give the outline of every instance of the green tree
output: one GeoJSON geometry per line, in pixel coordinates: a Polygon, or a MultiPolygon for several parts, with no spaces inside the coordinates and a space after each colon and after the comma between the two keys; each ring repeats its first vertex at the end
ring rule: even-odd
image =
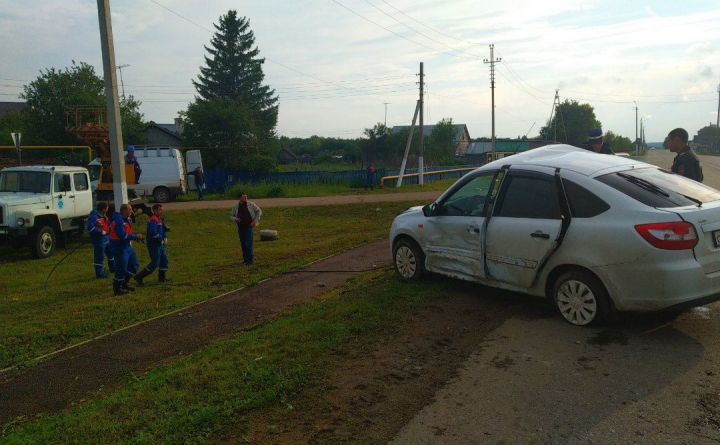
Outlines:
{"type": "Polygon", "coordinates": [[[601,128],[601,124],[596,118],[593,107],[588,104],[581,104],[573,100],[566,100],[557,107],[552,120],[545,126],[541,128],[540,135],[544,140],[555,141],[582,147],[586,144],[588,130],[595,128],[601,128]]]}
{"type": "MultiPolygon", "coordinates": [[[[80,106],[105,107],[104,80],[97,75],[93,66],[83,62],[77,63],[73,61],[71,66],[63,70],[52,68],[42,71],[37,78],[25,86],[21,97],[27,101],[28,108],[23,112],[28,139],[22,138],[30,143],[53,145],[74,144],[79,142],[76,137],[65,130],[67,124],[65,114],[67,108],[80,106]]],[[[123,119],[123,135],[129,139],[142,140],[143,116],[139,111],[140,102],[130,96],[121,102],[121,115],[123,119]]]]}
{"type": "Polygon", "coordinates": [[[634,152],[635,147],[632,140],[626,137],[621,136],[616,134],[611,131],[607,131],[604,136],[604,141],[609,145],[613,152],[634,152]]]}
{"type": "Polygon", "coordinates": [[[427,165],[439,164],[444,165],[454,162],[455,146],[455,130],[453,126],[453,122],[451,118],[444,118],[437,123],[434,127],[430,137],[426,139],[425,143],[424,158],[427,165]]]}
{"type": "Polygon", "coordinates": [[[217,159],[223,159],[221,152],[228,150],[228,157],[233,161],[232,168],[249,168],[254,161],[244,156],[256,156],[271,160],[273,148],[276,144],[275,138],[278,110],[278,98],[270,87],[263,85],[264,75],[262,68],[264,59],[258,57],[259,52],[247,18],[238,16],[236,11],[231,10],[219,18],[219,23],[214,25],[216,31],[210,42],[210,47],[206,46],[205,66],[201,67],[197,81],[192,81],[200,97],[188,109],[186,127],[193,130],[185,135],[192,142],[215,147],[218,152],[217,159]],[[233,126],[221,129],[217,124],[212,124],[213,118],[233,126]],[[229,107],[240,114],[229,116],[223,107],[229,107]],[[201,128],[206,124],[211,126],[206,129],[201,128]],[[242,148],[238,144],[249,144],[242,148]]]}

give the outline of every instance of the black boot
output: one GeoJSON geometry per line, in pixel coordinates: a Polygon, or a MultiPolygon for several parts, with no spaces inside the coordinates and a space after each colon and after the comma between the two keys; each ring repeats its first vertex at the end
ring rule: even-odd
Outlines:
{"type": "Polygon", "coordinates": [[[129,285],[129,278],[124,281],[123,281],[121,285],[121,289],[127,292],[131,292],[135,290],[136,289],[130,286],[129,285]]]}
{"type": "Polygon", "coordinates": [[[161,270],[158,272],[159,280],[157,281],[161,282],[165,282],[168,281],[166,277],[166,272],[165,270],[161,270]]]}
{"type": "Polygon", "coordinates": [[[146,269],[141,270],[138,274],[134,276],[134,280],[136,281],[137,286],[141,287],[145,285],[144,284],[143,279],[149,275],[150,275],[150,271],[149,273],[146,269]]]}
{"type": "Polygon", "coordinates": [[[127,294],[129,292],[122,288],[122,282],[115,280],[113,280],[113,293],[115,296],[119,296],[127,294]]]}

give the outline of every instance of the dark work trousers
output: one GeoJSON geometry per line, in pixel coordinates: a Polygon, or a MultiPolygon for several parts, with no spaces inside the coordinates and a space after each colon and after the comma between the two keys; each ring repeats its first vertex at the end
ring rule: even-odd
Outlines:
{"type": "Polygon", "coordinates": [[[131,246],[125,246],[120,242],[112,242],[115,261],[115,275],[114,280],[121,283],[126,283],[133,276],[137,274],[139,266],[138,260],[135,252],[131,246]]]}
{"type": "Polygon", "coordinates": [[[238,233],[242,249],[244,264],[249,265],[253,264],[253,228],[246,228],[238,227],[238,233]]]}
{"type": "Polygon", "coordinates": [[[109,241],[106,237],[105,239],[93,239],[92,242],[94,249],[94,266],[97,278],[106,277],[107,275],[104,269],[104,259],[107,257],[109,273],[114,273],[114,255],[109,241]]]}
{"type": "Polygon", "coordinates": [[[150,262],[145,269],[148,273],[152,273],[156,269],[159,267],[160,272],[164,272],[168,270],[168,259],[166,253],[166,248],[164,244],[156,242],[147,241],[147,247],[150,258],[150,262]]]}

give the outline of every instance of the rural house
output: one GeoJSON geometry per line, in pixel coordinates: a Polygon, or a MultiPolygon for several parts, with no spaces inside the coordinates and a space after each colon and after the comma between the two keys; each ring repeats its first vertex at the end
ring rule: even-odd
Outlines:
{"type": "MultiPolygon", "coordinates": [[[[454,134],[453,143],[455,156],[462,156],[467,149],[470,143],[470,136],[466,124],[453,124],[454,134]]],[[[423,136],[426,138],[430,137],[436,125],[423,125],[423,136]]],[[[409,131],[410,126],[394,126],[391,130],[391,134],[397,134],[405,131],[409,131]]]]}

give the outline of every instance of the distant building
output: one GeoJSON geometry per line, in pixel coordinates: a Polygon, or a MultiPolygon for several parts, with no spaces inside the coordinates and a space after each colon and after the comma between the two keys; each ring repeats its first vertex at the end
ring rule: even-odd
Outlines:
{"type": "MultiPolygon", "coordinates": [[[[549,141],[530,139],[496,139],[496,151],[504,153],[517,153],[526,151],[548,145],[553,144],[553,142],[549,141]]],[[[467,149],[462,156],[468,158],[485,158],[486,154],[492,151],[492,142],[489,141],[485,142],[474,142],[470,143],[467,149]]]]}
{"type": "Polygon", "coordinates": [[[160,124],[153,122],[148,123],[145,130],[145,144],[151,146],[163,145],[166,146],[177,146],[182,145],[183,140],[182,135],[182,123],[180,119],[176,119],[175,123],[171,124],[160,124]]]}
{"type": "Polygon", "coordinates": [[[300,162],[300,157],[295,154],[294,152],[287,148],[282,148],[278,155],[278,159],[281,164],[292,164],[300,162]]]}
{"type": "MultiPolygon", "coordinates": [[[[453,124],[452,126],[454,130],[453,146],[455,156],[462,156],[467,149],[470,143],[470,136],[466,124],[453,124]]],[[[431,135],[436,125],[423,125],[423,136],[426,138],[431,135]]],[[[410,126],[394,126],[391,130],[391,134],[397,134],[405,131],[409,131],[410,126]]]]}
{"type": "Polygon", "coordinates": [[[28,108],[27,104],[24,102],[0,102],[0,119],[4,118],[8,114],[16,112],[18,113],[28,108]]]}

